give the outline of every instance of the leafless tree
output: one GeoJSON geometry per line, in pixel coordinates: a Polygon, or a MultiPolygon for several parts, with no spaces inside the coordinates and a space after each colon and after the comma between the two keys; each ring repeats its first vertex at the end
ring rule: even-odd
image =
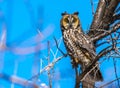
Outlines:
{"type": "MultiPolygon", "coordinates": [[[[92,82],[90,78],[86,76],[94,69],[95,62],[96,63],[100,58],[105,57],[106,57],[106,59],[111,57],[114,58],[113,60],[115,60],[116,57],[120,55],[119,48],[119,41],[120,35],[119,31],[120,27],[120,9],[119,11],[120,5],[119,7],[120,0],[99,0],[99,1],[95,14],[94,12],[93,1],[91,0],[92,11],[93,15],[93,20],[90,27],[89,32],[87,33],[91,38],[92,42],[93,41],[96,48],[96,49],[102,46],[105,46],[105,48],[102,48],[102,50],[98,52],[98,53],[94,61],[90,64],[88,68],[80,74],[79,74],[78,78],[79,78],[76,84],[77,85],[79,85],[81,81],[83,84],[83,88],[94,88],[95,86],[95,82],[92,82]]],[[[116,70],[115,61],[112,62],[114,62],[115,71],[116,73],[116,70]]],[[[116,75],[116,79],[118,79],[117,73],[116,75]]],[[[119,83],[119,79],[118,81],[118,85],[120,88],[119,83]]],[[[79,88],[79,86],[76,86],[76,88],[79,88]]],[[[100,64],[99,62],[98,64],[100,64]]]]}
{"type": "MultiPolygon", "coordinates": [[[[90,65],[81,73],[80,72],[76,73],[76,81],[75,88],[79,88],[80,87],[80,83],[82,83],[82,87],[85,88],[92,88],[96,87],[95,85],[95,81],[92,81],[92,80],[88,75],[91,71],[95,69],[95,67],[100,64],[105,60],[109,58],[113,58],[114,67],[117,81],[118,83],[118,87],[120,87],[119,81],[119,77],[117,76],[116,67],[116,62],[115,58],[118,57],[119,57],[120,53],[119,48],[120,30],[119,32],[120,26],[120,5],[119,7],[120,0],[99,0],[99,2],[95,14],[94,12],[93,1],[91,0],[92,12],[93,16],[93,20],[91,24],[90,28],[87,34],[91,39],[91,42],[92,40],[96,49],[102,46],[104,46],[101,51],[99,51],[97,55],[90,65]],[[105,59],[101,62],[100,62],[96,65],[96,62],[102,58],[104,57],[105,59]]],[[[61,51],[60,48],[59,50],[61,51]]]]}
{"type": "MultiPolygon", "coordinates": [[[[94,42],[94,46],[95,46],[97,50],[100,47],[102,47],[102,50],[98,52],[97,51],[97,55],[94,60],[83,72],[75,74],[77,79],[76,78],[75,88],[80,88],[78,87],[87,88],[103,88],[110,84],[111,84],[116,81],[117,81],[117,86],[120,88],[120,81],[119,83],[120,78],[117,73],[116,64],[117,58],[120,58],[120,17],[120,0],[99,0],[98,6],[97,7],[95,12],[94,3],[92,0],[90,0],[92,8],[92,10],[93,20],[87,33],[86,34],[92,39],[90,40],[94,42]],[[106,60],[110,58],[114,59],[113,60],[114,70],[116,79],[113,80],[109,82],[99,86],[95,86],[95,82],[92,82],[88,75],[96,66],[101,64],[106,60]],[[101,58],[105,58],[103,60],[96,64],[96,62],[100,60],[101,58]],[[82,86],[80,85],[81,83],[82,85],[82,86]]],[[[55,53],[54,54],[52,50],[50,47],[50,42],[47,43],[49,44],[45,47],[48,47],[48,54],[46,58],[48,64],[42,68],[40,68],[40,72],[38,72],[38,69],[34,69],[35,68],[34,66],[33,70],[39,73],[33,75],[32,77],[28,79],[24,79],[16,76],[14,75],[10,76],[6,74],[2,73],[0,73],[0,78],[1,78],[15,84],[20,85],[24,87],[43,88],[48,88],[48,86],[44,85],[44,87],[40,85],[40,86],[36,84],[36,83],[32,81],[35,78],[39,79],[38,78],[43,72],[47,71],[49,80],[49,87],[52,88],[52,75],[51,71],[55,64],[59,62],[59,61],[67,56],[67,53],[65,53],[61,50],[59,46],[60,46],[61,39],[60,37],[60,41],[58,41],[55,37],[54,40],[54,45],[56,45],[57,49],[55,53]],[[57,57],[57,52],[59,51],[62,55],[62,56],[57,57]],[[51,62],[50,54],[52,53],[54,58],[53,58],[51,62]]],[[[25,48],[13,47],[8,47],[6,44],[6,34],[7,32],[5,23],[3,23],[3,31],[0,43],[0,51],[3,51],[8,50],[14,53],[21,54],[31,53],[35,52],[38,55],[41,49],[42,44],[37,44],[36,46],[32,47],[25,48]]],[[[39,40],[43,40],[42,39],[42,35],[39,30],[38,32],[40,32],[34,37],[35,41],[32,42],[36,42],[39,40]],[[35,40],[35,39],[39,39],[37,40],[35,40]]],[[[27,3],[28,0],[26,0],[27,3]]],[[[36,62],[35,60],[34,62],[36,62]]]]}

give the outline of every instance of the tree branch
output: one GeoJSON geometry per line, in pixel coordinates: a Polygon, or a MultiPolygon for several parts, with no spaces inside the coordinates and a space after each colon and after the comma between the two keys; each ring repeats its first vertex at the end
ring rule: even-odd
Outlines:
{"type": "Polygon", "coordinates": [[[1,78],[9,82],[14,83],[21,86],[27,87],[27,86],[35,88],[39,88],[39,86],[38,86],[32,82],[29,82],[29,81],[22,78],[20,78],[16,76],[10,76],[6,74],[0,73],[0,78],[1,78]]]}
{"type": "Polygon", "coordinates": [[[108,7],[106,1],[105,3],[106,0],[101,0],[100,0],[98,5],[97,10],[94,17],[93,21],[91,25],[90,30],[88,33],[89,36],[93,37],[95,34],[96,36],[101,34],[103,32],[96,31],[100,29],[108,30],[109,29],[109,25],[113,22],[113,15],[115,12],[115,10],[118,5],[120,1],[118,0],[107,0],[108,2],[109,3],[108,7]]]}
{"type": "MultiPolygon", "coordinates": [[[[49,83],[49,87],[52,88],[52,82],[50,70],[48,70],[48,75],[49,83]]],[[[49,65],[50,63],[50,42],[48,40],[48,58],[47,59],[49,65]]]]}
{"type": "Polygon", "coordinates": [[[92,9],[92,14],[94,17],[95,12],[94,14],[94,5],[93,0],[90,0],[91,5],[92,9]]]}
{"type": "Polygon", "coordinates": [[[113,18],[111,22],[112,25],[115,21],[120,20],[120,14],[116,14],[118,15],[113,16],[113,18]]]}
{"type": "Polygon", "coordinates": [[[98,26],[100,23],[104,15],[105,10],[106,8],[106,4],[105,0],[100,0],[98,4],[98,6],[96,12],[94,16],[93,21],[91,25],[90,29],[98,28],[98,26]]]}
{"type": "Polygon", "coordinates": [[[106,36],[107,36],[116,31],[120,28],[120,22],[116,24],[112,29],[101,34],[91,39],[94,43],[95,42],[106,36]]]}
{"type": "Polygon", "coordinates": [[[110,24],[111,24],[113,17],[113,16],[115,12],[115,10],[119,3],[119,0],[111,0],[110,5],[106,8],[105,12],[102,22],[103,23],[99,26],[102,27],[104,29],[108,29],[110,24]]]}
{"type": "Polygon", "coordinates": [[[91,66],[90,64],[88,68],[85,68],[87,69],[83,72],[82,73],[79,77],[79,81],[81,81],[88,72],[93,68],[95,64],[102,56],[107,54],[109,52],[113,50],[113,48],[109,48],[108,50],[107,47],[105,51],[99,53],[91,64],[91,66]]]}
{"type": "Polygon", "coordinates": [[[66,54],[59,48],[57,40],[55,37],[53,37],[55,41],[57,49],[64,55],[62,56],[67,56],[69,54],[66,54]]]}
{"type": "Polygon", "coordinates": [[[53,60],[54,61],[50,63],[41,70],[39,71],[41,72],[28,79],[29,80],[30,80],[37,77],[42,73],[45,71],[47,71],[51,69],[58,61],[67,56],[61,56],[57,58],[53,60]]]}
{"type": "MultiPolygon", "coordinates": [[[[113,58],[113,61],[115,73],[116,79],[118,79],[117,71],[115,58],[113,58]]],[[[118,86],[120,88],[120,85],[119,80],[117,80],[118,86]]]]}
{"type": "Polygon", "coordinates": [[[118,80],[120,80],[120,78],[118,78],[116,79],[111,81],[99,87],[99,88],[103,88],[108,85],[118,80]]]}

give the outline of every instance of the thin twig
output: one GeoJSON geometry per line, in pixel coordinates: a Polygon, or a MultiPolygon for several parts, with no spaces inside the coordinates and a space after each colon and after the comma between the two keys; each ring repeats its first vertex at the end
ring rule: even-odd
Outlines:
{"type": "MultiPolygon", "coordinates": [[[[118,79],[117,70],[116,66],[116,62],[114,58],[113,57],[113,61],[115,73],[116,79],[118,79]]],[[[120,85],[119,80],[117,80],[118,86],[120,88],[120,85]]]]}
{"type": "Polygon", "coordinates": [[[117,31],[120,27],[120,22],[116,24],[115,24],[112,29],[101,34],[91,39],[91,41],[95,42],[101,39],[106,36],[110,35],[112,33],[117,31]]]}
{"type": "Polygon", "coordinates": [[[120,80],[120,78],[118,78],[116,79],[111,81],[99,87],[99,88],[103,88],[108,85],[118,80],[120,80]]]}
{"type": "MultiPolygon", "coordinates": [[[[62,40],[62,36],[59,40],[58,38],[58,48],[59,46],[60,47],[62,40]]],[[[58,53],[59,49],[57,48],[56,52],[55,53],[55,58],[53,59],[55,59],[58,53]]],[[[56,43],[56,42],[55,41],[55,43],[56,43]]]]}
{"type": "Polygon", "coordinates": [[[30,80],[37,77],[45,71],[47,71],[51,69],[58,61],[65,57],[66,56],[61,56],[55,59],[49,64],[39,71],[41,72],[37,74],[28,79],[29,80],[30,80]]]}
{"type": "MultiPolygon", "coordinates": [[[[52,82],[50,70],[48,70],[48,75],[49,83],[49,87],[52,88],[52,82]]],[[[48,59],[48,64],[50,64],[50,42],[48,40],[48,56],[47,61],[48,59]]]]}
{"type": "Polygon", "coordinates": [[[76,79],[74,80],[76,80],[75,84],[75,88],[79,88],[80,86],[80,81],[78,81],[79,79],[78,80],[79,74],[77,67],[75,67],[76,79]]]}
{"type": "Polygon", "coordinates": [[[94,14],[94,5],[93,0],[90,0],[92,8],[92,14],[94,17],[95,12],[94,14]]]}
{"type": "Polygon", "coordinates": [[[59,48],[58,43],[55,37],[54,38],[56,45],[57,49],[64,55],[62,56],[66,56],[65,57],[69,54],[66,54],[59,48]]]}
{"type": "Polygon", "coordinates": [[[63,55],[64,56],[61,56],[55,59],[50,63],[42,69],[39,71],[41,72],[33,76],[29,79],[27,80],[30,80],[39,76],[42,72],[50,70],[52,67],[53,69],[53,67],[56,63],[57,62],[62,59],[62,58],[67,57],[68,54],[66,54],[59,48],[56,38],[54,37],[56,44],[56,45],[58,49],[63,55]]]}
{"type": "MultiPolygon", "coordinates": [[[[52,53],[53,57],[54,60],[58,54],[58,50],[59,51],[57,47],[56,51],[53,51],[50,47],[50,52],[52,53]]],[[[59,41],[58,46],[59,48],[60,46],[62,41],[62,37],[57,41],[59,41]]],[[[56,45],[56,42],[55,43],[56,45]]]]}
{"type": "Polygon", "coordinates": [[[116,14],[118,15],[113,16],[113,18],[111,22],[111,24],[112,24],[118,20],[120,20],[120,14],[116,14]]]}
{"type": "Polygon", "coordinates": [[[106,41],[102,42],[100,44],[96,44],[95,46],[96,48],[102,46],[100,45],[108,44],[108,42],[106,41]]]}
{"type": "Polygon", "coordinates": [[[27,80],[13,75],[14,76],[10,76],[6,74],[0,73],[0,78],[12,83],[25,87],[30,86],[28,87],[39,88],[39,86],[35,84],[34,83],[27,80]]]}

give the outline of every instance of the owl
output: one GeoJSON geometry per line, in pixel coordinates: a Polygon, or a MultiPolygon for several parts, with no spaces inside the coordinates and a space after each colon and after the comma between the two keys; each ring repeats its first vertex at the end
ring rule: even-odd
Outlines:
{"type": "MultiPolygon", "coordinates": [[[[80,22],[78,15],[78,12],[72,13],[74,14],[69,14],[65,12],[66,13],[62,13],[62,18],[60,23],[61,25],[61,29],[64,43],[68,53],[71,59],[71,61],[73,68],[77,68],[79,64],[80,65],[81,65],[82,70],[84,71],[90,64],[95,58],[96,56],[95,49],[94,45],[90,39],[88,35],[87,37],[86,33],[85,35],[81,27],[80,22]]],[[[97,67],[90,73],[91,77],[94,77],[95,81],[102,81],[103,79],[101,73],[99,69],[99,67],[97,67]]]]}

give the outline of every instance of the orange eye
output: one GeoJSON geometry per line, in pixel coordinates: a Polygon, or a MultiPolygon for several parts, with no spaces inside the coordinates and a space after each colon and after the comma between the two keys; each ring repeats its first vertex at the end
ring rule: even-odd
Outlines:
{"type": "Polygon", "coordinates": [[[68,18],[66,18],[63,20],[67,23],[69,23],[69,22],[68,18]]]}
{"type": "Polygon", "coordinates": [[[73,23],[77,21],[77,19],[75,18],[73,18],[73,23]]]}
{"type": "Polygon", "coordinates": [[[73,18],[72,22],[75,23],[77,21],[77,17],[73,16],[72,15],[72,20],[73,18]]]}

